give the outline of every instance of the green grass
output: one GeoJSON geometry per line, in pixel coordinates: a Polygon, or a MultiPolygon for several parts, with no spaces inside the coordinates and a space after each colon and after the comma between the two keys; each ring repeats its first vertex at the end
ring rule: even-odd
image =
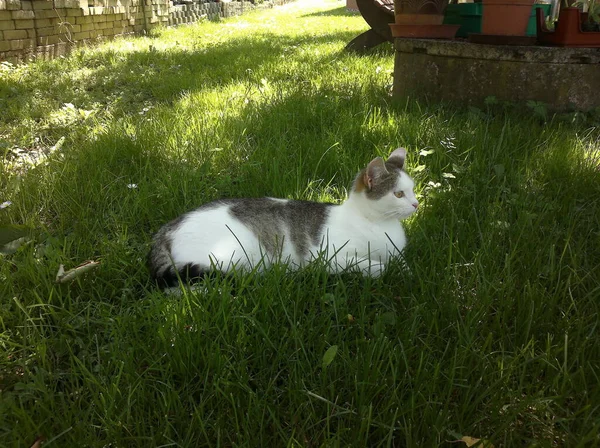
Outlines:
{"type": "Polygon", "coordinates": [[[49,441],[43,446],[253,446],[361,446],[452,447],[457,434],[486,438],[497,446],[582,447],[600,445],[600,347],[598,310],[600,293],[600,129],[556,120],[543,123],[522,113],[499,110],[470,111],[416,103],[394,103],[389,96],[394,57],[390,44],[366,56],[347,55],[343,45],[368,27],[359,16],[344,13],[341,3],[329,0],[322,4],[298,3],[229,20],[160,31],[149,37],[118,40],[57,60],[0,70],[0,201],[13,203],[0,211],[0,224],[24,224],[34,229],[32,240],[13,254],[0,257],[0,446],[28,447],[42,433],[49,441]],[[163,223],[198,205],[219,197],[271,195],[290,198],[341,201],[355,173],[376,155],[384,155],[399,145],[405,145],[423,207],[406,225],[409,241],[406,256],[411,273],[393,265],[381,280],[327,277],[318,265],[292,275],[276,268],[264,275],[238,278],[234,295],[230,278],[209,281],[207,291],[169,298],[151,286],[144,263],[151,236],[163,223]],[[54,283],[59,264],[70,268],[88,259],[101,260],[101,267],[67,285],[54,283]],[[17,163],[15,152],[49,149],[64,136],[64,144],[43,163],[31,168],[17,163]],[[323,368],[323,354],[335,344],[339,351],[329,366],[323,368]]]}

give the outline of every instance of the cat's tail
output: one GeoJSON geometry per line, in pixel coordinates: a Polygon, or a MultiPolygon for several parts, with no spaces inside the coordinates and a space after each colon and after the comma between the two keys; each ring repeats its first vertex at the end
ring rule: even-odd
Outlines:
{"type": "Polygon", "coordinates": [[[170,253],[171,240],[166,229],[162,229],[155,234],[150,252],[149,251],[147,262],[151,277],[161,288],[176,286],[178,282],[177,272],[170,253]]]}
{"type": "Polygon", "coordinates": [[[154,238],[152,247],[148,255],[148,267],[152,278],[160,288],[165,288],[178,286],[180,281],[187,282],[191,280],[204,277],[207,272],[201,266],[189,263],[177,268],[172,259],[170,250],[171,242],[166,232],[160,230],[154,238]]]}

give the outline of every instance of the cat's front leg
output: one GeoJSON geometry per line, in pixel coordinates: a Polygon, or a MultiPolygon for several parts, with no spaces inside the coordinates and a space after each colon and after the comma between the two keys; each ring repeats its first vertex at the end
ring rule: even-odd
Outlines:
{"type": "Polygon", "coordinates": [[[329,273],[338,274],[344,272],[360,272],[363,276],[377,278],[381,276],[385,270],[386,266],[383,262],[372,260],[367,258],[356,261],[355,259],[341,263],[337,260],[332,260],[329,264],[329,273]]]}
{"type": "Polygon", "coordinates": [[[369,259],[365,259],[358,263],[358,267],[363,275],[363,276],[377,278],[381,276],[385,270],[386,266],[383,262],[381,262],[369,259]]]}

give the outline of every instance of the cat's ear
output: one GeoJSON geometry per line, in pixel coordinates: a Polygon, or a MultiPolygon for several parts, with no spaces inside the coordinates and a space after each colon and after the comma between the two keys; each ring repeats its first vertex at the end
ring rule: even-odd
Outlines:
{"type": "Polygon", "coordinates": [[[370,191],[373,187],[374,183],[377,179],[383,175],[388,173],[387,169],[386,169],[384,160],[380,157],[377,157],[370,162],[365,171],[364,178],[364,183],[370,191]]]}
{"type": "Polygon", "coordinates": [[[406,156],[406,149],[404,148],[398,148],[392,152],[389,157],[387,161],[387,162],[396,166],[397,168],[402,169],[404,165],[406,156]]]}

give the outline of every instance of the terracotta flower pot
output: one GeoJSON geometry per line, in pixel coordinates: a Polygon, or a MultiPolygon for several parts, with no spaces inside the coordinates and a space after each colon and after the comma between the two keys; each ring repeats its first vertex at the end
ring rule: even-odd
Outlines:
{"type": "Polygon", "coordinates": [[[587,32],[582,29],[582,25],[587,19],[587,14],[582,12],[577,8],[561,8],[559,18],[553,31],[548,30],[546,26],[543,14],[537,13],[537,30],[539,43],[549,45],[575,47],[600,48],[600,32],[596,31],[587,32]]]}
{"type": "Polygon", "coordinates": [[[482,34],[489,35],[516,36],[525,36],[528,23],[534,0],[483,0],[482,34]]]}
{"type": "Polygon", "coordinates": [[[409,14],[399,14],[395,15],[395,23],[401,25],[440,25],[443,23],[444,15],[432,14],[426,14],[413,13],[409,14]]]}

